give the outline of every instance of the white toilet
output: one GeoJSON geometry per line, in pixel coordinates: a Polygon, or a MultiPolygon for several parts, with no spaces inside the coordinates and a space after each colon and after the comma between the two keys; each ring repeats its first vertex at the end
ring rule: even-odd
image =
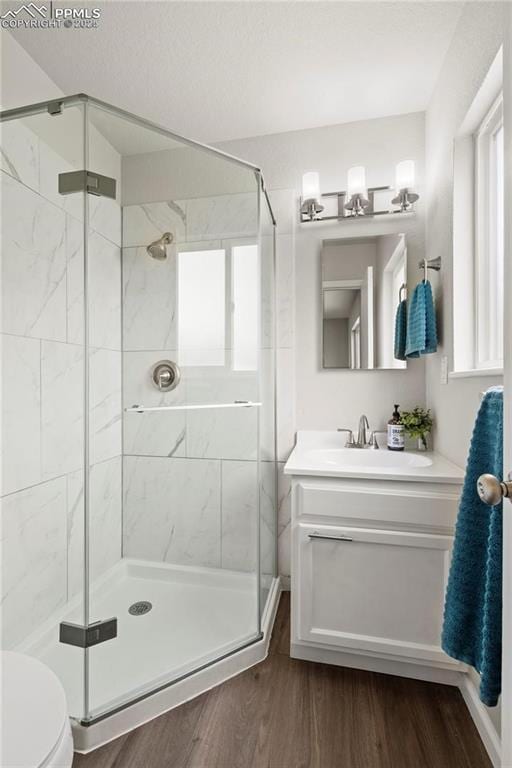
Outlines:
{"type": "Polygon", "coordinates": [[[64,690],[59,680],[53,672],[37,659],[16,652],[2,651],[1,656],[1,684],[2,702],[1,713],[2,737],[0,765],[4,768],[70,768],[73,760],[73,743],[64,690]]]}

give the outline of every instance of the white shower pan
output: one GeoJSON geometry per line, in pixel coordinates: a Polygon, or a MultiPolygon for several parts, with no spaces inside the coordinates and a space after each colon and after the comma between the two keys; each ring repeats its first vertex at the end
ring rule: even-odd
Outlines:
{"type": "Polygon", "coordinates": [[[254,617],[258,609],[254,588],[255,574],[211,568],[179,566],[123,558],[94,584],[91,590],[91,621],[117,616],[118,623],[117,637],[88,649],[90,726],[82,723],[72,715],[84,710],[84,668],[81,649],[59,642],[58,625],[60,621],[80,623],[83,608],[80,597],[69,603],[65,614],[54,617],[18,649],[41,660],[57,674],[65,689],[76,751],[88,752],[235,675],[266,657],[279,597],[279,579],[268,577],[268,595],[262,619],[262,634],[254,640],[254,617]],[[150,611],[137,615],[128,611],[137,602],[151,603],[150,611]],[[130,681],[130,692],[127,698],[126,680],[130,681]],[[134,703],[125,705],[128,697],[134,703]]]}

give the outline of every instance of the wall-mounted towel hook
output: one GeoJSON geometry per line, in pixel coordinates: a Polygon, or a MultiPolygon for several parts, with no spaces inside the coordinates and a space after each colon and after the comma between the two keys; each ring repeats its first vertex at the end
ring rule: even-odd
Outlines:
{"type": "Polygon", "coordinates": [[[440,271],[441,267],[441,257],[437,257],[432,259],[428,260],[426,258],[420,261],[418,265],[420,269],[424,269],[424,279],[426,283],[428,276],[428,268],[436,271],[440,271]]]}
{"type": "Polygon", "coordinates": [[[404,292],[406,298],[407,287],[405,283],[402,283],[399,290],[399,303],[401,303],[403,299],[402,298],[402,292],[404,292]]]}

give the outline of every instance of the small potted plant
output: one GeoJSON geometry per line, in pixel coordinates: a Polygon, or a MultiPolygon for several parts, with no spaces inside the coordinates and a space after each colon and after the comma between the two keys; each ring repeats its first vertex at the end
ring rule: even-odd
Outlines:
{"type": "Polygon", "coordinates": [[[404,427],[406,434],[412,438],[417,439],[418,450],[427,450],[427,436],[432,429],[433,421],[431,414],[430,409],[426,410],[418,406],[411,411],[403,411],[401,415],[401,423],[404,427]]]}

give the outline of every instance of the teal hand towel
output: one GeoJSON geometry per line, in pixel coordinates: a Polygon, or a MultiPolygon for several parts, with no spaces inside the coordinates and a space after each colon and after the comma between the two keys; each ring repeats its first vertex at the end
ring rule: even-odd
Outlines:
{"type": "Polygon", "coordinates": [[[415,358],[421,355],[437,352],[437,337],[435,311],[431,286],[429,281],[422,281],[415,288],[409,307],[407,326],[406,357],[415,358]]]}
{"type": "Polygon", "coordinates": [[[490,508],[481,501],[476,490],[476,480],[481,473],[491,473],[501,479],[503,470],[502,448],[503,428],[503,388],[497,387],[486,392],[478,413],[473,433],[457,520],[454,545],[445,603],[442,647],[448,655],[472,666],[481,674],[480,699],[488,706],[496,706],[501,690],[502,573],[502,504],[490,508]]]}
{"type": "Polygon", "coordinates": [[[398,304],[395,320],[394,354],[395,359],[402,360],[402,361],[406,360],[406,348],[407,326],[407,303],[405,299],[398,304]]]}

